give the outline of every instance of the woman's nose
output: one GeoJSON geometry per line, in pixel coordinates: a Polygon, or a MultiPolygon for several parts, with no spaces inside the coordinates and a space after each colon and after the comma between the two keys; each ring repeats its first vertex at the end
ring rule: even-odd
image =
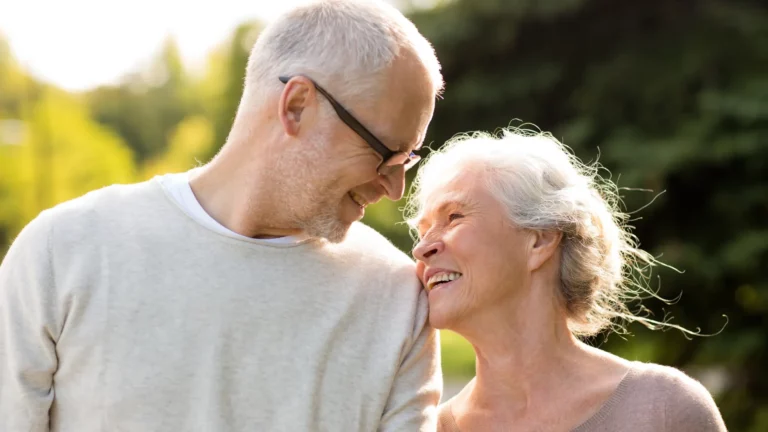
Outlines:
{"type": "Polygon", "coordinates": [[[438,253],[443,250],[443,245],[442,241],[438,241],[426,239],[422,239],[415,247],[412,252],[414,258],[420,261],[425,261],[434,255],[438,253]]]}

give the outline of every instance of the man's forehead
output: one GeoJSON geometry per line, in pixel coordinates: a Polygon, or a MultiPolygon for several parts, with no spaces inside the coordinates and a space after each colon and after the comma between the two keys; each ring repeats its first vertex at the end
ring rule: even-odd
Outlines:
{"type": "Polygon", "coordinates": [[[415,100],[408,103],[404,101],[392,102],[386,102],[380,107],[376,116],[379,120],[381,131],[380,139],[393,151],[408,152],[420,149],[425,139],[434,108],[433,105],[424,106],[422,101],[415,100]]]}

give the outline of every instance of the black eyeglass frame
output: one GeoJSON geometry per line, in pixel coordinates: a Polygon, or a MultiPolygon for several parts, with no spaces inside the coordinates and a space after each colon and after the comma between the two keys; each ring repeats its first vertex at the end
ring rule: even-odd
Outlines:
{"type": "Polygon", "coordinates": [[[382,175],[388,175],[394,173],[401,165],[406,171],[414,166],[422,157],[412,152],[410,154],[400,151],[392,151],[377,138],[336,100],[331,94],[309,77],[302,75],[289,75],[287,76],[280,76],[279,79],[283,84],[287,84],[289,80],[297,76],[301,76],[312,82],[318,92],[322,94],[329,102],[340,119],[357,134],[375,151],[382,157],[382,161],[377,168],[377,172],[382,175]]]}

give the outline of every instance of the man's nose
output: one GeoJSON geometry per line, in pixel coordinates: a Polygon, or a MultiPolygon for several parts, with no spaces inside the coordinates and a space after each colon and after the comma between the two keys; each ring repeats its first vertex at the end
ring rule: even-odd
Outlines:
{"type": "Polygon", "coordinates": [[[403,167],[400,167],[390,174],[384,175],[379,175],[378,180],[384,189],[387,197],[393,201],[397,201],[403,198],[405,182],[405,171],[403,167]]]}

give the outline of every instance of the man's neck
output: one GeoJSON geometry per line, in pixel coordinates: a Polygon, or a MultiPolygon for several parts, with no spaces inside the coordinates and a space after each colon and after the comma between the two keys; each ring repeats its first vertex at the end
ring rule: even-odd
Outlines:
{"type": "Polygon", "coordinates": [[[258,157],[248,152],[249,146],[244,143],[229,142],[213,161],[196,171],[190,179],[190,186],[200,204],[209,215],[222,225],[232,231],[245,236],[255,238],[275,238],[302,234],[300,228],[291,226],[290,218],[285,214],[285,206],[280,206],[279,185],[281,173],[275,172],[274,165],[270,163],[269,152],[263,152],[258,157]]]}

